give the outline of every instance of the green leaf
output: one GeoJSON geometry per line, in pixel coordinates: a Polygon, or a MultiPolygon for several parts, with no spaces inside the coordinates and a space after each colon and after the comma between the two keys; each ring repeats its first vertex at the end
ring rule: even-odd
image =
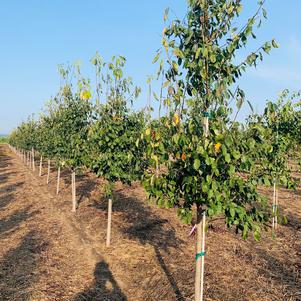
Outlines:
{"type": "Polygon", "coordinates": [[[199,170],[201,163],[199,159],[195,159],[193,165],[193,166],[195,170],[199,170]]]}
{"type": "Polygon", "coordinates": [[[216,56],[213,54],[210,55],[210,60],[212,63],[216,63],[216,56]]]}
{"type": "Polygon", "coordinates": [[[272,46],[275,48],[279,48],[279,46],[274,38],[272,41],[272,46]]]}
{"type": "Polygon", "coordinates": [[[175,71],[178,72],[178,66],[177,62],[173,61],[172,62],[172,66],[175,71]]]}
{"type": "Polygon", "coordinates": [[[202,48],[198,48],[195,54],[195,59],[198,59],[200,54],[202,50],[202,48]]]}
{"type": "Polygon", "coordinates": [[[231,161],[231,158],[229,153],[226,153],[225,157],[225,161],[228,163],[232,162],[231,161]]]}
{"type": "Polygon", "coordinates": [[[260,241],[261,237],[260,232],[258,231],[254,231],[254,234],[253,234],[255,241],[260,241]]]}
{"type": "Polygon", "coordinates": [[[161,54],[161,51],[159,51],[154,58],[152,63],[156,63],[159,59],[161,54]]]}
{"type": "Polygon", "coordinates": [[[169,8],[166,8],[164,12],[164,17],[163,15],[164,23],[166,21],[169,13],[169,8]]]}

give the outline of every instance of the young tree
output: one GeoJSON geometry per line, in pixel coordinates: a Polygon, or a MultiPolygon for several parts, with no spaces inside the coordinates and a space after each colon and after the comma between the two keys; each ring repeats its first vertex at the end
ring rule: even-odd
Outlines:
{"type": "MultiPolygon", "coordinates": [[[[263,53],[277,46],[276,41],[267,42],[251,53],[242,62],[237,62],[237,52],[247,46],[248,38],[255,38],[253,28],[260,25],[262,15],[266,14],[261,0],[257,11],[240,30],[232,25],[242,10],[242,1],[216,0],[188,0],[188,12],[185,20],[174,20],[163,31],[162,48],[153,61],[158,60],[164,49],[168,68],[165,72],[166,81],[164,86],[169,88],[166,103],[170,105],[170,113],[161,124],[169,129],[170,139],[162,139],[160,131],[147,130],[144,135],[148,145],[148,152],[154,166],[165,166],[158,175],[146,173],[144,184],[150,196],[160,205],[168,207],[178,206],[178,215],[186,222],[190,222],[192,218],[192,207],[196,205],[197,246],[195,300],[199,301],[203,296],[204,257],[205,249],[201,242],[202,234],[204,243],[205,214],[210,218],[223,214],[228,227],[234,226],[246,238],[249,231],[253,231],[255,240],[260,238],[260,224],[267,219],[263,210],[265,203],[262,197],[258,194],[256,186],[249,177],[244,178],[236,172],[236,167],[244,164],[246,173],[255,164],[248,152],[241,148],[230,119],[231,103],[235,99],[239,111],[245,99],[244,92],[235,84],[249,66],[256,66],[263,57],[263,53]]],[[[250,150],[256,146],[251,139],[245,143],[250,150]]],[[[160,62],[159,74],[164,68],[164,58],[160,62]]],[[[164,18],[168,18],[167,11],[164,18]]]]}
{"type": "Polygon", "coordinates": [[[143,145],[135,145],[145,127],[145,117],[143,112],[133,112],[128,107],[128,103],[132,103],[139,95],[140,89],[133,86],[132,79],[128,77],[123,77],[123,68],[126,61],[124,57],[113,57],[112,61],[107,64],[107,73],[102,76],[103,80],[103,84],[106,89],[107,98],[105,103],[98,106],[97,117],[96,121],[89,131],[89,140],[91,159],[90,165],[92,170],[98,175],[107,180],[107,185],[105,191],[106,195],[109,199],[109,212],[108,225],[107,246],[110,245],[112,195],[114,188],[114,184],[118,181],[129,185],[134,181],[140,178],[146,165],[146,161],[144,158],[144,149],[143,145]]]}
{"type": "Polygon", "coordinates": [[[246,136],[252,136],[256,141],[256,151],[253,155],[257,163],[252,175],[253,179],[258,185],[273,186],[273,202],[272,209],[273,231],[277,226],[279,216],[278,195],[278,186],[295,189],[296,183],[291,176],[291,171],[289,167],[289,160],[296,144],[295,136],[297,123],[295,121],[296,112],[292,101],[298,97],[300,93],[289,94],[288,90],[284,90],[279,96],[277,102],[268,101],[266,106],[262,115],[252,115],[248,121],[248,128],[246,132],[246,136]]]}

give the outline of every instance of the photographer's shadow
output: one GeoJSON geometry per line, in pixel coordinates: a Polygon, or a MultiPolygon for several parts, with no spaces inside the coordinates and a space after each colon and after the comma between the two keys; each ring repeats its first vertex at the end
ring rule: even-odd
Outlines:
{"type": "Polygon", "coordinates": [[[79,293],[75,298],[74,301],[126,301],[127,299],[125,295],[122,292],[112,274],[109,268],[109,265],[104,261],[100,261],[96,266],[94,272],[95,282],[93,286],[83,292],[79,293]]]}

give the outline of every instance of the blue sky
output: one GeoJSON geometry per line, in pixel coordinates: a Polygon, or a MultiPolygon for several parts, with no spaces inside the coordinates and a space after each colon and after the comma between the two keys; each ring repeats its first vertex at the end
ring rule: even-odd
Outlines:
{"type": "MultiPolygon", "coordinates": [[[[57,91],[59,84],[57,64],[79,60],[83,61],[83,71],[90,75],[93,69],[88,63],[97,49],[106,60],[116,53],[127,57],[127,70],[137,84],[147,91],[146,81],[147,75],[153,74],[157,68],[152,63],[155,52],[160,46],[161,34],[163,27],[163,10],[169,6],[178,17],[183,16],[186,10],[186,0],[158,0],[148,1],[136,0],[120,1],[88,0],[84,1],[76,0],[29,0],[25,1],[9,0],[0,3],[0,85],[1,89],[0,102],[0,133],[8,133],[31,113],[38,115],[46,101],[57,91]]],[[[245,89],[248,98],[254,105],[255,110],[260,111],[264,105],[266,98],[274,99],[279,91],[285,88],[296,90],[301,89],[301,42],[300,21],[301,1],[291,0],[286,4],[282,1],[268,0],[266,6],[269,18],[257,32],[258,41],[250,43],[250,51],[262,42],[275,37],[282,48],[273,51],[257,69],[251,70],[240,82],[241,87],[245,89]]],[[[256,0],[243,0],[245,17],[254,11],[256,0]]],[[[146,92],[143,92],[136,106],[143,106],[146,99],[146,92]]],[[[248,113],[246,106],[240,114],[240,120],[248,113]]]]}

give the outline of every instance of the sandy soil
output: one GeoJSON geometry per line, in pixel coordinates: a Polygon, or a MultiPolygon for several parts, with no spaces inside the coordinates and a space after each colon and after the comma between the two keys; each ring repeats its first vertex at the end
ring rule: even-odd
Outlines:
{"type": "MultiPolygon", "coordinates": [[[[174,210],[160,209],[146,202],[143,190],[138,184],[129,188],[118,184],[114,196],[113,211],[112,244],[110,248],[105,247],[107,202],[102,195],[102,181],[88,173],[77,176],[77,197],[79,201],[79,207],[76,213],[71,213],[71,177],[68,170],[63,170],[60,195],[56,195],[56,169],[52,168],[50,184],[46,185],[46,163],[42,177],[38,177],[38,171],[32,172],[5,144],[0,146],[0,300],[31,300],[72,300],[76,301],[93,300],[174,301],[193,300],[194,286],[195,238],[188,236],[190,228],[179,221],[174,210]]],[[[288,217],[288,224],[279,227],[276,240],[272,238],[270,230],[264,233],[261,241],[257,243],[252,239],[244,241],[226,228],[220,221],[214,224],[207,237],[205,300],[301,300],[301,187],[294,191],[280,190],[279,200],[283,213],[288,217]]],[[[296,172],[293,176],[300,177],[300,173],[296,172]]],[[[272,193],[265,190],[266,195],[272,193]]]]}

